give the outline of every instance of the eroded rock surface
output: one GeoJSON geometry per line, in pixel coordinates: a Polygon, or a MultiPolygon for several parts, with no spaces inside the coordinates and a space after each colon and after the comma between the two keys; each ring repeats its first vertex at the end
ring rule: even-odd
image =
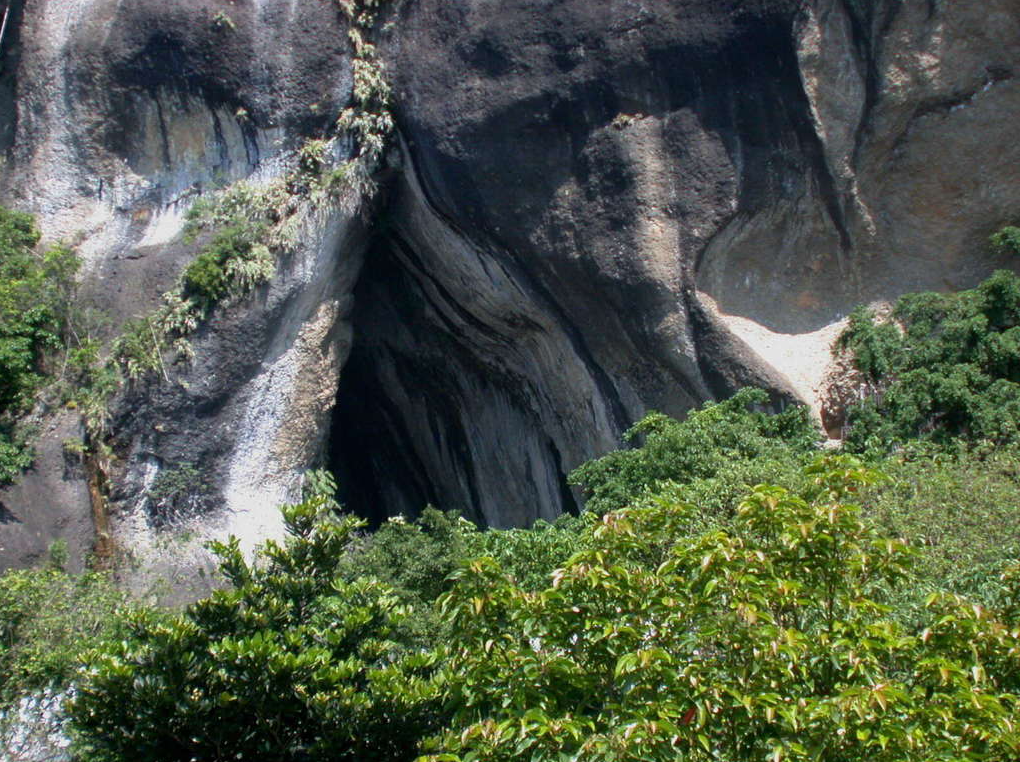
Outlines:
{"type": "MultiPolygon", "coordinates": [[[[320,216],[302,230],[301,245],[269,287],[216,313],[197,335],[195,363],[131,388],[117,404],[114,425],[120,456],[111,493],[125,536],[139,536],[166,521],[149,494],[160,473],[189,464],[202,473],[202,490],[184,501],[207,521],[260,536],[271,530],[271,503],[296,495],[302,469],[328,460],[342,477],[350,503],[375,519],[434,503],[496,526],[521,524],[578,507],[564,473],[615,445],[622,430],[651,407],[676,415],[749,382],[770,388],[777,405],[809,396],[800,379],[822,376],[768,363],[846,314],[855,303],[890,299],[905,291],[967,287],[1003,264],[984,246],[989,233],[1018,216],[1020,149],[1012,134],[1019,109],[1020,10],[1012,0],[948,4],[923,0],[620,0],[393,0],[374,34],[393,89],[397,130],[373,205],[320,216]],[[758,350],[748,320],[784,338],[782,352],[758,350]]],[[[17,114],[0,119],[5,201],[38,214],[48,236],[80,239],[91,294],[123,318],[152,307],[195,251],[180,239],[181,215],[193,199],[235,178],[272,179],[301,140],[322,134],[351,95],[351,50],[334,0],[35,1],[21,8],[4,56],[0,103],[14,101],[17,114]]]]}

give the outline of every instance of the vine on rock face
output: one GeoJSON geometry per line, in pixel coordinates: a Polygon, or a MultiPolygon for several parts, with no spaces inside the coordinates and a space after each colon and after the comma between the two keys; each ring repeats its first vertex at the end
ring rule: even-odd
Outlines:
{"type": "Polygon", "coordinates": [[[353,102],[341,114],[337,124],[339,130],[354,134],[358,143],[358,157],[373,162],[381,156],[387,139],[395,127],[391,110],[391,89],[385,78],[383,65],[379,58],[375,45],[366,39],[377,21],[377,13],[387,0],[336,0],[349,20],[348,35],[354,49],[353,70],[353,102]]]}

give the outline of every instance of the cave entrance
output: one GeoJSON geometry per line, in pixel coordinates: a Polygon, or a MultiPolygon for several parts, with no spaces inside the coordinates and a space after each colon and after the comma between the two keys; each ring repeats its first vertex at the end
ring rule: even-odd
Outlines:
{"type": "MultiPolygon", "coordinates": [[[[340,500],[348,510],[365,519],[375,528],[388,518],[396,515],[417,516],[425,506],[438,500],[427,467],[417,457],[412,436],[406,425],[406,414],[399,400],[393,399],[394,384],[403,385],[391,340],[399,338],[399,321],[413,311],[413,285],[384,239],[376,238],[366,254],[366,261],[354,290],[353,343],[349,357],[342,370],[331,425],[328,459],[330,468],[337,478],[340,500]]],[[[409,380],[414,385],[413,368],[403,368],[413,376],[409,380]]]]}
{"type": "Polygon", "coordinates": [[[565,511],[577,513],[578,505],[566,481],[563,457],[538,412],[540,391],[518,372],[520,357],[499,356],[499,349],[513,345],[501,338],[499,327],[468,313],[407,244],[396,238],[379,235],[370,246],[353,297],[353,346],[341,375],[331,427],[328,459],[346,508],[377,526],[391,516],[415,517],[429,504],[443,510],[454,510],[483,527],[525,526],[540,518],[552,519],[565,511]]]}

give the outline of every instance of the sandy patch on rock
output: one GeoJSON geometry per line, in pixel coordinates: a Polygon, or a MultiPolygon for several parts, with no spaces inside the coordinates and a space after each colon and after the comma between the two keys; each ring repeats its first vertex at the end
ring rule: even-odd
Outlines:
{"type": "Polygon", "coordinates": [[[848,323],[846,317],[812,332],[797,334],[790,334],[774,332],[750,319],[721,312],[713,299],[703,292],[698,292],[699,300],[735,334],[757,353],[762,359],[786,377],[799,395],[809,406],[817,418],[821,421],[821,411],[825,394],[834,360],[831,350],[833,343],[848,323]]]}

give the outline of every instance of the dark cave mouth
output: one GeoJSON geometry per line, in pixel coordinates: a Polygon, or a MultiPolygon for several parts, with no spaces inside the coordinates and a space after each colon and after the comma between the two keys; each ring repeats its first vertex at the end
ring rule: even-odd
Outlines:
{"type": "Polygon", "coordinates": [[[468,505],[441,505],[439,481],[450,476],[422,460],[422,450],[437,443],[423,440],[419,418],[426,417],[433,432],[456,428],[456,402],[446,393],[448,382],[437,375],[433,366],[439,348],[424,313],[426,300],[415,278],[394,252],[393,243],[377,235],[367,251],[365,263],[354,290],[353,346],[341,373],[330,429],[327,465],[337,479],[340,500],[347,510],[365,519],[373,529],[394,515],[416,518],[427,505],[456,509],[478,521],[468,505]]]}
{"type": "Polygon", "coordinates": [[[527,402],[510,403],[512,421],[504,427],[486,427],[480,416],[493,407],[506,408],[516,392],[498,372],[498,363],[483,355],[439,315],[421,283],[422,268],[410,265],[394,242],[379,238],[369,247],[365,264],[354,290],[353,345],[341,373],[330,426],[326,466],[336,476],[341,504],[375,528],[397,514],[414,519],[427,506],[456,511],[481,527],[529,524],[536,518],[580,511],[577,499],[569,486],[558,446],[525,410],[527,402]],[[525,438],[539,454],[537,463],[509,463],[496,456],[500,439],[525,438]],[[522,507],[521,493],[535,492],[534,505],[522,507]],[[526,482],[538,478],[544,486],[541,491],[526,482]]]}
{"type": "MultiPolygon", "coordinates": [[[[436,379],[426,377],[428,370],[410,363],[408,370],[423,380],[421,397],[415,400],[417,411],[430,422],[430,441],[424,441],[419,428],[416,435],[403,410],[389,398],[379,384],[376,362],[371,352],[356,344],[342,373],[331,425],[326,465],[338,481],[339,499],[346,510],[366,520],[372,530],[396,515],[414,520],[427,506],[456,511],[480,527],[501,526],[507,523],[499,519],[492,521],[491,511],[483,511],[483,503],[499,505],[505,496],[486,494],[476,474],[478,469],[499,468],[501,464],[486,463],[473,455],[457,411],[441,393],[428,394],[436,379]],[[437,466],[433,454],[422,450],[441,447],[440,442],[453,451],[454,463],[448,468],[437,466]]],[[[568,484],[560,452],[551,440],[547,441],[547,457],[555,470],[558,489],[556,511],[579,515],[580,503],[568,484]]],[[[512,520],[508,523],[519,526],[522,521],[512,520]]],[[[537,515],[522,523],[530,524],[537,515]]]]}
{"type": "Polygon", "coordinates": [[[416,462],[410,444],[402,433],[400,413],[379,390],[371,356],[356,345],[342,371],[337,400],[332,417],[327,462],[339,485],[339,499],[345,509],[366,520],[372,530],[395,515],[417,516],[424,507],[436,503],[436,495],[424,465],[416,462]]]}

